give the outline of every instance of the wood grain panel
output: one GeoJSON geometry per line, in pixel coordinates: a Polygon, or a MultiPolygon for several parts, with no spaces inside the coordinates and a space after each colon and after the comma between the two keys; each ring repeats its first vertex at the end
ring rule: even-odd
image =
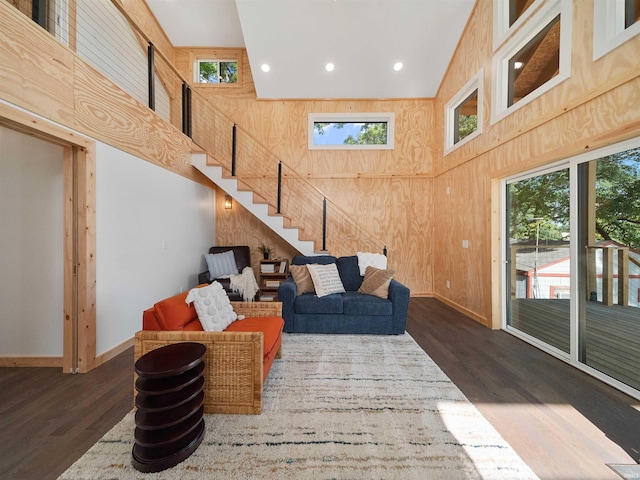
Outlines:
{"type": "Polygon", "coordinates": [[[152,111],[128,95],[112,82],[98,74],[94,69],[83,62],[77,60],[75,69],[76,79],[74,128],[102,141],[187,177],[193,177],[190,155],[191,146],[189,139],[174,127],[168,124],[152,111]]]}
{"type": "Polygon", "coordinates": [[[640,135],[640,123],[640,38],[636,37],[596,62],[592,61],[593,4],[573,9],[572,76],[550,91],[492,126],[490,122],[490,102],[492,75],[491,31],[480,26],[491,24],[493,2],[481,0],[477,4],[436,99],[436,128],[442,131],[445,104],[480,68],[484,67],[485,117],[482,134],[448,155],[437,154],[434,169],[436,189],[434,213],[437,244],[434,248],[434,292],[438,297],[488,326],[499,326],[497,300],[500,263],[495,257],[500,252],[496,227],[491,228],[491,218],[496,225],[495,202],[500,200],[495,187],[496,179],[541,166],[587,151],[640,135]],[[469,250],[461,248],[461,239],[469,239],[469,250]],[[445,280],[450,280],[451,288],[445,288],[445,280]],[[451,193],[445,195],[447,185],[451,193]]]}
{"type": "Polygon", "coordinates": [[[236,202],[233,202],[233,208],[229,210],[224,208],[224,201],[225,193],[219,188],[216,192],[216,245],[249,245],[251,253],[251,262],[254,272],[259,272],[262,253],[257,250],[263,242],[273,248],[272,258],[285,258],[289,259],[300,253],[278,236],[269,228],[243,207],[236,202]]]}
{"type": "Polygon", "coordinates": [[[28,18],[4,1],[0,5],[0,29],[3,33],[0,37],[0,81],[2,98],[48,118],[68,125],[73,117],[73,61],[74,55],[56,42],[49,33],[37,26],[28,18]]]}

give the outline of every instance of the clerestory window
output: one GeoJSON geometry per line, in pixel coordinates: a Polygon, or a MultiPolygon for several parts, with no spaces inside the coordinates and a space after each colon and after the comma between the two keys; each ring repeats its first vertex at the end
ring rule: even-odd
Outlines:
{"type": "Polygon", "coordinates": [[[196,63],[196,81],[199,83],[205,83],[232,84],[238,82],[238,62],[235,60],[225,60],[199,59],[196,63]]]}
{"type": "Polygon", "coordinates": [[[394,149],[394,113],[380,113],[372,114],[366,113],[354,114],[330,113],[328,114],[309,114],[308,118],[309,140],[309,149],[394,149]]]}

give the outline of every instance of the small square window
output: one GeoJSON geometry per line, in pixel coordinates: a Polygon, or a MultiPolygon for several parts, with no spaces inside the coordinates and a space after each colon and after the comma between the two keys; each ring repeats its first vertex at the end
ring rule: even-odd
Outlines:
{"type": "Polygon", "coordinates": [[[560,60],[560,16],[558,15],[527,44],[508,60],[508,106],[513,105],[559,74],[560,60]]]}
{"type": "Polygon", "coordinates": [[[491,124],[494,123],[547,92],[570,76],[571,62],[572,0],[552,0],[541,7],[494,56],[493,69],[496,73],[493,77],[492,108],[491,124]]]}
{"type": "Polygon", "coordinates": [[[229,84],[238,82],[238,62],[235,60],[214,60],[206,59],[204,60],[197,60],[196,65],[196,81],[199,83],[206,83],[229,84]]]}
{"type": "Polygon", "coordinates": [[[454,144],[459,142],[478,129],[478,91],[476,88],[473,93],[462,102],[454,111],[454,144]]]}
{"type": "Polygon", "coordinates": [[[447,152],[470,140],[481,133],[482,127],[483,70],[481,70],[452,98],[445,108],[445,151],[447,152]]]}

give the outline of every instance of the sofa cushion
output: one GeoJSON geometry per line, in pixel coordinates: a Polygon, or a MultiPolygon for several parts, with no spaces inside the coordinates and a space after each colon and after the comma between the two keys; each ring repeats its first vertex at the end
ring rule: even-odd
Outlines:
{"type": "Polygon", "coordinates": [[[313,282],[315,292],[318,297],[322,297],[337,293],[344,293],[345,290],[336,266],[336,264],[326,264],[328,265],[308,264],[307,267],[313,282]]]}
{"type": "Polygon", "coordinates": [[[296,285],[296,295],[300,295],[306,293],[315,293],[314,285],[308,269],[306,265],[290,265],[289,269],[292,277],[296,285]]]}
{"type": "Polygon", "coordinates": [[[388,288],[395,272],[394,270],[383,270],[372,266],[367,266],[365,276],[361,286],[357,291],[360,293],[376,296],[382,298],[388,298],[388,288]]]}
{"type": "Polygon", "coordinates": [[[273,350],[278,346],[284,324],[284,320],[280,317],[249,317],[234,322],[224,331],[229,332],[264,332],[264,349],[263,354],[265,358],[269,357],[277,352],[273,350]]]}
{"type": "Polygon", "coordinates": [[[183,330],[186,325],[197,320],[197,316],[196,311],[193,305],[188,305],[184,302],[188,292],[183,292],[163,300],[154,305],[155,311],[162,330],[183,330]]]}
{"type": "Polygon", "coordinates": [[[343,284],[346,291],[357,291],[362,284],[363,278],[360,274],[358,263],[358,257],[354,255],[355,256],[338,257],[336,264],[343,284]]]}
{"type": "Polygon", "coordinates": [[[343,314],[343,294],[334,294],[322,297],[318,297],[314,294],[304,294],[295,298],[294,305],[295,314],[343,314]]]}
{"type": "Polygon", "coordinates": [[[388,316],[392,315],[392,302],[387,299],[383,299],[375,296],[363,294],[355,292],[346,292],[343,296],[343,311],[345,315],[357,315],[380,316],[388,316]]]}

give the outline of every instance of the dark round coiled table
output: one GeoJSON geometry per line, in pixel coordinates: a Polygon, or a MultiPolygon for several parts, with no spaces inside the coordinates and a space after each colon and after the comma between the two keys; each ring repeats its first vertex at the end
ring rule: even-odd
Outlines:
{"type": "Polygon", "coordinates": [[[206,347],[200,343],[186,342],[167,345],[151,351],[139,358],[135,364],[135,371],[138,375],[135,386],[137,392],[135,403],[137,410],[135,416],[135,442],[132,452],[132,465],[141,472],[158,472],[174,466],[188,458],[199,446],[204,436],[205,425],[203,415],[204,385],[204,362],[206,347]]]}

